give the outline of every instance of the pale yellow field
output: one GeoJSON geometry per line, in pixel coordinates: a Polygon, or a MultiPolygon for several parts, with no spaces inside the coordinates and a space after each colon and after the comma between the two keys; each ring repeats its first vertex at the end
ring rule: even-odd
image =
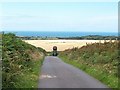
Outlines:
{"type": "Polygon", "coordinates": [[[62,51],[66,49],[69,49],[75,47],[81,47],[85,45],[87,44],[85,43],[92,43],[99,42],[103,43],[105,41],[103,40],[99,41],[101,40],[25,40],[25,42],[26,42],[33,45],[37,47],[40,47],[46,50],[47,51],[52,51],[53,46],[57,46],[58,47],[58,51],[62,51]]]}

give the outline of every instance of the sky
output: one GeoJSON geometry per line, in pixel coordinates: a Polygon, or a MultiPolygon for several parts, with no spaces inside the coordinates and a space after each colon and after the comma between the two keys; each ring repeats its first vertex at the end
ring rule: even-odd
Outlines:
{"type": "Polygon", "coordinates": [[[0,2],[118,2],[120,0],[0,0],[0,2]]]}
{"type": "MultiPolygon", "coordinates": [[[[14,0],[11,1],[13,2],[8,2],[8,0],[4,0],[4,2],[0,3],[0,26],[2,31],[67,31],[65,32],[71,31],[90,32],[118,32],[118,2],[109,2],[73,2],[73,0],[70,1],[72,2],[46,2],[35,2],[36,0],[33,2],[30,0],[32,2],[22,2],[24,1],[18,2],[14,2],[14,0]]],[[[53,1],[55,0],[51,0],[53,1]]]]}

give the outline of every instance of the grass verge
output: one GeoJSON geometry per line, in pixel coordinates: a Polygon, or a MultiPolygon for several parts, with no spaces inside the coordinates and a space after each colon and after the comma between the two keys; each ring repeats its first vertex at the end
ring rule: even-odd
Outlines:
{"type": "Polygon", "coordinates": [[[104,70],[99,67],[99,65],[94,65],[92,66],[91,64],[91,66],[87,64],[82,60],[70,60],[66,57],[64,56],[60,56],[58,57],[62,58],[63,61],[72,65],[84,71],[90,75],[94,77],[100,81],[108,86],[108,87],[113,88],[118,88],[118,78],[111,74],[106,73],[104,70]]]}

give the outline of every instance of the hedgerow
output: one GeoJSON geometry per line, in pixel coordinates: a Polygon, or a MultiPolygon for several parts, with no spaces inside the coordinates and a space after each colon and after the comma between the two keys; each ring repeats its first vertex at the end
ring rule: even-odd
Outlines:
{"type": "Polygon", "coordinates": [[[68,61],[67,62],[76,66],[85,71],[91,75],[95,77],[106,84],[110,87],[117,87],[118,83],[118,67],[120,58],[119,54],[120,50],[119,45],[120,47],[120,41],[117,40],[113,41],[110,40],[109,42],[100,43],[86,44],[87,45],[80,48],[74,47],[76,48],[68,49],[60,53],[59,56],[63,58],[63,59],[67,59],[64,61],[68,61]],[[109,76],[113,78],[108,78],[109,76]],[[101,78],[104,77],[104,79],[101,78]],[[96,71],[93,70],[95,69],[96,71]]]}
{"type": "Polygon", "coordinates": [[[16,38],[15,34],[9,33],[7,34],[3,34],[2,37],[2,87],[5,88],[13,88],[17,87],[16,83],[18,83],[20,81],[19,76],[20,78],[23,73],[23,72],[27,71],[32,68],[33,64],[34,57],[31,56],[33,56],[32,54],[36,53],[36,54],[41,56],[42,58],[43,56],[39,54],[41,54],[41,52],[44,56],[45,51],[43,49],[39,48],[39,49],[31,45],[26,43],[21,40],[16,38]],[[44,53],[42,52],[44,51],[44,53]]]}

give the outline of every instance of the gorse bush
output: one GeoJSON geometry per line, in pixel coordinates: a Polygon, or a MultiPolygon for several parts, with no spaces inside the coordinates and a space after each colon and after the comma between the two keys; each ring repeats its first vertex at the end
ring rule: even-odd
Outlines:
{"type": "Polygon", "coordinates": [[[22,71],[26,71],[28,70],[33,66],[33,62],[35,59],[40,59],[45,54],[45,50],[41,49],[40,47],[39,49],[31,45],[26,43],[21,40],[16,38],[15,34],[10,33],[8,34],[3,34],[2,37],[3,38],[2,43],[3,43],[2,48],[3,53],[2,56],[2,82],[3,88],[12,88],[17,87],[16,82],[17,82],[21,81],[19,80],[19,76],[24,72],[22,71]],[[44,51],[44,54],[43,52],[44,51]],[[36,57],[37,55],[37,58],[36,57]]]}
{"type": "Polygon", "coordinates": [[[70,61],[67,61],[67,62],[72,64],[76,66],[82,68],[80,69],[84,70],[90,74],[94,76],[105,83],[110,87],[117,87],[118,83],[118,79],[117,81],[118,75],[118,67],[119,63],[118,61],[120,58],[119,54],[120,50],[119,48],[120,44],[120,41],[114,40],[116,41],[111,41],[111,40],[108,42],[101,43],[85,44],[87,45],[80,48],[74,48],[66,50],[60,53],[59,56],[64,58],[70,61]],[[101,78],[104,76],[104,79],[101,78]],[[112,77],[112,79],[110,78],[107,77],[112,77]],[[78,61],[77,62],[77,63],[74,62],[78,61]],[[93,70],[95,69],[96,71],[93,70]]]}

